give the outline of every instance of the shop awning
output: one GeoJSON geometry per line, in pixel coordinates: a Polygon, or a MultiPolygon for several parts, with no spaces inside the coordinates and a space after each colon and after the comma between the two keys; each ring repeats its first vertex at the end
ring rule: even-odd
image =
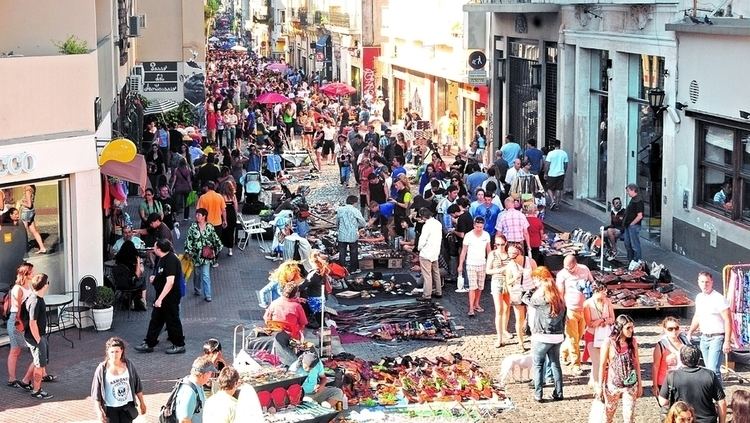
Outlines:
{"type": "Polygon", "coordinates": [[[105,163],[100,167],[100,172],[105,175],[119,178],[139,185],[145,188],[148,182],[146,167],[145,157],[138,153],[132,161],[125,163],[112,160],[105,163]]]}
{"type": "Polygon", "coordinates": [[[319,48],[325,48],[331,36],[327,34],[323,34],[325,35],[320,36],[316,43],[316,47],[319,48]]]}

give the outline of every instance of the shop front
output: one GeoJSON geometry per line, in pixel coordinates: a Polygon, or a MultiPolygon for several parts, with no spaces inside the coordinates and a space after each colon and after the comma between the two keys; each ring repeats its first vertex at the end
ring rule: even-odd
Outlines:
{"type": "MultiPolygon", "coordinates": [[[[100,177],[93,134],[58,139],[7,143],[0,146],[0,199],[3,203],[0,229],[0,290],[8,289],[15,279],[16,268],[25,261],[34,264],[34,273],[44,273],[49,276],[50,286],[49,294],[70,293],[77,290],[78,280],[89,274],[101,283],[103,267],[101,217],[100,177]]],[[[4,325],[0,331],[0,344],[7,342],[4,325]]]]}

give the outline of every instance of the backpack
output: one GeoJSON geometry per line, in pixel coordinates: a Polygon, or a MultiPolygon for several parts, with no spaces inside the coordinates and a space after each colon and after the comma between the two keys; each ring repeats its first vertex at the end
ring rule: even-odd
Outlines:
{"type": "Polygon", "coordinates": [[[196,406],[193,413],[197,414],[201,412],[203,404],[200,398],[199,393],[195,386],[190,382],[185,382],[184,380],[180,380],[174,386],[165,404],[161,408],[159,416],[159,423],[178,423],[175,411],[176,405],[176,398],[179,390],[182,385],[189,385],[195,394],[196,396],[196,406]]]}
{"type": "Polygon", "coordinates": [[[8,290],[10,291],[5,292],[3,297],[2,304],[2,308],[0,311],[0,318],[5,321],[9,320],[10,315],[10,311],[12,302],[12,298],[11,294],[12,290],[8,290]]]}

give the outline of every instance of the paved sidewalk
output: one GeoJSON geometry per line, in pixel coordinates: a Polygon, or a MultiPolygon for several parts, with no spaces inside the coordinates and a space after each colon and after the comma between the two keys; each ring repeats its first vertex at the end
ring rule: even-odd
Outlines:
{"type": "MultiPolygon", "coordinates": [[[[175,380],[187,374],[192,360],[200,354],[203,341],[212,336],[222,341],[227,357],[231,361],[233,327],[238,324],[252,325],[262,321],[262,310],[258,307],[255,291],[266,283],[268,273],[275,265],[263,257],[252,240],[244,252],[236,249],[233,258],[222,254],[219,267],[211,271],[214,290],[213,303],[206,303],[201,298],[189,295],[183,299],[182,309],[183,323],[187,340],[187,354],[173,356],[164,355],[167,342],[162,342],[153,354],[139,354],[131,348],[139,344],[145,334],[149,314],[132,312],[128,320],[126,312],[116,314],[113,331],[99,333],[85,330],[79,342],[76,332],[68,330],[68,336],[75,340],[75,348],[71,348],[54,334],[51,339],[51,373],[59,376],[59,382],[45,385],[45,389],[55,395],[54,399],[42,402],[19,390],[0,386],[0,422],[86,422],[95,420],[92,401],[88,398],[93,370],[104,357],[103,344],[112,335],[122,336],[129,344],[127,354],[134,362],[143,380],[148,411],[145,421],[158,422],[157,415],[175,380]]],[[[367,343],[343,345],[346,350],[362,358],[376,360],[383,356],[406,354],[433,357],[457,352],[478,362],[492,373],[497,373],[503,357],[520,351],[515,343],[494,349],[494,330],[492,303],[488,292],[484,292],[481,302],[486,311],[470,321],[467,317],[467,295],[454,293],[454,287],[446,286],[442,303],[466,329],[465,336],[445,343],[415,341],[411,342],[367,343]]],[[[525,382],[508,384],[507,392],[518,408],[500,416],[497,421],[586,422],[590,405],[590,394],[583,378],[576,378],[567,374],[565,380],[565,402],[536,405],[525,382]]],[[[659,312],[635,315],[645,378],[650,379],[650,365],[653,346],[661,333],[655,324],[664,316],[659,312]]],[[[322,201],[340,201],[349,190],[338,185],[335,166],[326,166],[320,180],[308,185],[326,188],[315,196],[322,201]]],[[[655,400],[649,397],[638,400],[636,421],[649,422],[659,421],[655,400]]],[[[575,215],[564,209],[550,214],[549,222],[571,229],[582,225],[564,221],[562,217],[575,215]]],[[[0,348],[0,366],[5,370],[6,348],[0,348]]],[[[31,360],[24,350],[18,372],[31,360]]],[[[684,273],[677,266],[663,260],[677,274],[684,273]]],[[[729,392],[738,388],[736,382],[729,382],[729,392]]],[[[645,394],[649,395],[650,381],[645,383],[645,394]]],[[[182,232],[186,233],[187,225],[183,223],[182,232]]],[[[687,277],[695,272],[684,272],[687,277]]]]}

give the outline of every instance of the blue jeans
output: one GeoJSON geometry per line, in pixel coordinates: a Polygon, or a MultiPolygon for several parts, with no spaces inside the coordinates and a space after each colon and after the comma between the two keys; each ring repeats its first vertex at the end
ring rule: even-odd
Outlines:
{"type": "Polygon", "coordinates": [[[723,355],[722,349],[725,337],[724,335],[708,337],[702,335],[700,339],[700,349],[704,360],[705,368],[712,370],[718,377],[720,381],[722,381],[720,368],[723,355]]]}
{"type": "Polygon", "coordinates": [[[194,289],[195,293],[200,294],[201,290],[205,298],[212,298],[210,273],[211,263],[207,263],[202,265],[196,265],[194,268],[194,289]]]}
{"type": "Polygon", "coordinates": [[[639,234],[641,227],[640,223],[635,225],[629,225],[624,231],[624,242],[626,249],[628,262],[635,260],[637,261],[641,260],[642,256],[639,234]]]}
{"type": "Polygon", "coordinates": [[[535,398],[542,398],[543,393],[545,358],[549,361],[554,381],[554,385],[553,396],[559,398],[563,398],[563,389],[562,372],[560,362],[560,343],[555,344],[532,341],[532,345],[531,352],[533,360],[533,370],[532,375],[534,383],[534,394],[535,398]]]}
{"type": "Polygon", "coordinates": [[[341,166],[340,168],[340,172],[341,184],[348,184],[349,179],[351,172],[351,166],[341,166]]]}

